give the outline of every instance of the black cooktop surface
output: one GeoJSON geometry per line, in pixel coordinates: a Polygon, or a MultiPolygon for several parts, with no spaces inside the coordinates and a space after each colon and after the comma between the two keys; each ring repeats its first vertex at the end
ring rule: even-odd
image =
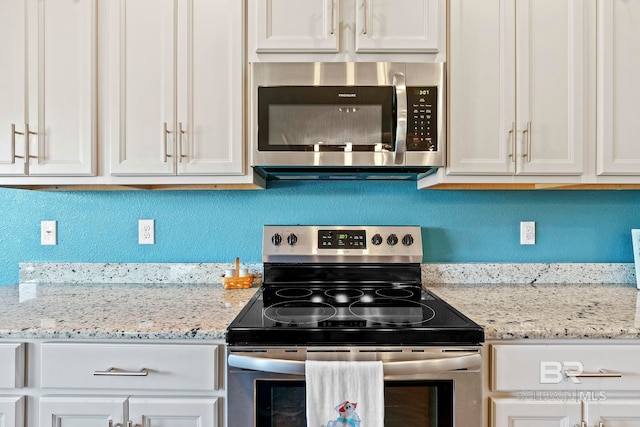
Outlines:
{"type": "Polygon", "coordinates": [[[402,285],[371,283],[355,287],[339,286],[317,286],[293,283],[281,286],[270,286],[261,288],[231,324],[227,332],[227,342],[231,345],[444,345],[477,344],[484,341],[483,329],[451,306],[430,292],[414,285],[402,285]]]}

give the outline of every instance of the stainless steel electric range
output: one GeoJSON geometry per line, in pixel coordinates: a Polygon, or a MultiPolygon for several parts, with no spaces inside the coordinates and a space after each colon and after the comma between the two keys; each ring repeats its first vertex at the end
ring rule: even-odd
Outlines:
{"type": "Polygon", "coordinates": [[[385,426],[411,425],[421,427],[479,427],[484,423],[481,401],[483,328],[422,286],[421,269],[423,251],[421,227],[416,226],[264,226],[263,244],[264,284],[230,325],[226,333],[228,377],[228,427],[252,426],[263,427],[306,427],[304,365],[306,360],[381,360],[384,364],[385,392],[385,426]]]}

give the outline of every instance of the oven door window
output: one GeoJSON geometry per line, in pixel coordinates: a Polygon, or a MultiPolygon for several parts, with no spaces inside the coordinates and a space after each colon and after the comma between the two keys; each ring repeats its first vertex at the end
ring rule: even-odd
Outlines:
{"type": "MultiPolygon", "coordinates": [[[[446,427],[453,427],[454,409],[454,392],[453,381],[396,381],[385,383],[385,426],[446,427]]],[[[273,380],[256,380],[256,427],[306,427],[305,390],[305,381],[273,380]]]]}
{"type": "Polygon", "coordinates": [[[395,138],[395,117],[394,100],[395,92],[392,86],[286,86],[282,87],[258,87],[258,147],[260,151],[393,151],[395,138]]]}

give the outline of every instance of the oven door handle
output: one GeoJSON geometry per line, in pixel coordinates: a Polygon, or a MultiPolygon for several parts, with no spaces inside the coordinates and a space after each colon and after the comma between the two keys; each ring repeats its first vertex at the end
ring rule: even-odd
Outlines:
{"type": "MultiPolygon", "coordinates": [[[[388,362],[383,362],[383,368],[385,377],[389,377],[451,371],[467,369],[479,369],[482,363],[481,355],[476,353],[457,356],[434,359],[388,362]]],[[[251,370],[263,372],[305,376],[305,361],[300,361],[247,356],[231,354],[228,357],[228,366],[231,367],[251,370]]]]}

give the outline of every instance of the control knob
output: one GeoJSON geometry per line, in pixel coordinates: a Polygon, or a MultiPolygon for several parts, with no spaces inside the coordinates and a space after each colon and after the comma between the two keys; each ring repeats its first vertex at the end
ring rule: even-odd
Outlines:
{"type": "Polygon", "coordinates": [[[395,246],[398,242],[398,239],[396,235],[394,234],[392,234],[388,236],[387,240],[387,244],[391,246],[395,246]]]}
{"type": "Polygon", "coordinates": [[[372,237],[371,242],[372,244],[376,246],[380,245],[381,244],[383,240],[381,235],[380,234],[376,234],[372,237]]]}
{"type": "Polygon", "coordinates": [[[287,243],[291,246],[295,245],[297,243],[298,239],[298,238],[294,233],[290,233],[287,238],[287,243]]]}
{"type": "Polygon", "coordinates": [[[276,233],[271,237],[271,241],[273,245],[278,246],[282,243],[282,237],[280,234],[276,233]]]}
{"type": "Polygon", "coordinates": [[[408,246],[412,245],[414,242],[414,240],[411,234],[407,234],[403,237],[402,241],[403,245],[408,246]]]}

